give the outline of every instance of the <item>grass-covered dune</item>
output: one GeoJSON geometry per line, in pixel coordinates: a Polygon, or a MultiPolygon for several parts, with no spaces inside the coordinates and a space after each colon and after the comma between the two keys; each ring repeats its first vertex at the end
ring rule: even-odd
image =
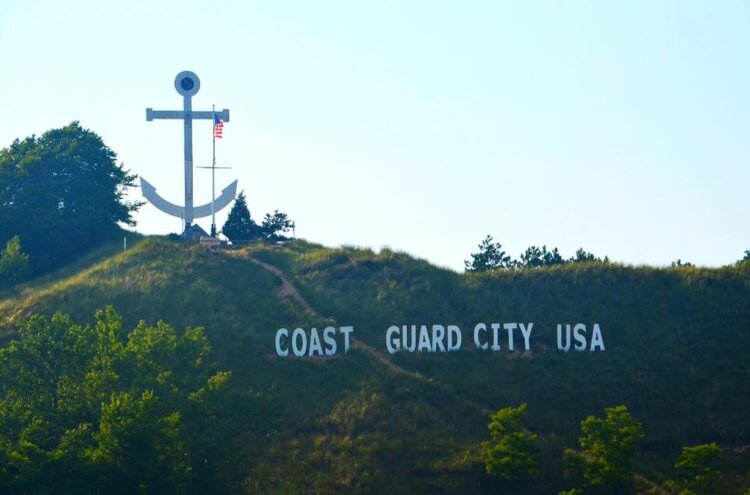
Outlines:
{"type": "Polygon", "coordinates": [[[350,248],[329,249],[298,240],[282,246],[257,245],[238,251],[211,251],[158,239],[146,239],[127,251],[28,284],[0,300],[0,320],[6,341],[29,314],[63,311],[82,323],[91,320],[95,309],[112,304],[128,325],[162,320],[176,327],[203,326],[213,348],[211,358],[219,369],[231,370],[237,383],[267,392],[275,399],[276,428],[265,440],[252,447],[233,475],[244,492],[296,493],[307,490],[323,492],[404,493],[476,492],[553,493],[571,485],[564,477],[562,450],[577,447],[580,420],[591,414],[602,415],[603,408],[624,403],[646,431],[638,472],[656,484],[668,475],[681,446],[717,442],[724,451],[724,468],[732,486],[740,490],[750,472],[750,350],[750,264],[718,269],[629,267],[615,264],[574,264],[553,268],[460,275],[401,253],[350,248]],[[526,427],[540,436],[541,462],[539,475],[522,483],[508,484],[486,477],[480,444],[486,437],[489,412],[528,402],[526,427]],[[277,357],[274,344],[277,329],[354,325],[351,352],[328,357],[277,357]],[[385,335],[390,325],[456,325],[462,330],[462,350],[450,353],[387,353],[385,335]],[[481,323],[533,323],[529,352],[524,352],[520,330],[515,331],[515,350],[509,353],[504,329],[499,352],[474,348],[474,325],[481,323]],[[600,327],[606,351],[558,351],[557,325],[585,323],[589,340],[595,323],[600,327]]]}

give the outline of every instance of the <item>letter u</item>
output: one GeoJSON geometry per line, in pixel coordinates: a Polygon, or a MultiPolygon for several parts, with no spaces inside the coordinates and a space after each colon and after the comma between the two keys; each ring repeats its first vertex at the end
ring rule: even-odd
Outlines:
{"type": "Polygon", "coordinates": [[[409,343],[408,334],[408,329],[407,325],[402,326],[403,332],[402,331],[403,348],[409,352],[415,352],[417,344],[416,339],[417,341],[416,325],[411,325],[411,340],[409,343]]]}
{"type": "Polygon", "coordinates": [[[571,344],[571,328],[570,324],[566,324],[566,343],[564,347],[562,344],[562,325],[558,323],[557,328],[557,342],[558,350],[561,350],[567,352],[569,351],[571,344]]]}

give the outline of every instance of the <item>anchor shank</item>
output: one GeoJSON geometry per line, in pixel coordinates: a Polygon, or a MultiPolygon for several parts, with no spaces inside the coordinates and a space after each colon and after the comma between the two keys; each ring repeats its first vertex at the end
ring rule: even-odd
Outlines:
{"type": "Polygon", "coordinates": [[[185,224],[187,229],[192,224],[193,218],[193,162],[192,139],[192,115],[191,117],[192,107],[191,96],[184,96],[184,140],[185,170],[184,174],[185,180],[185,224]]]}

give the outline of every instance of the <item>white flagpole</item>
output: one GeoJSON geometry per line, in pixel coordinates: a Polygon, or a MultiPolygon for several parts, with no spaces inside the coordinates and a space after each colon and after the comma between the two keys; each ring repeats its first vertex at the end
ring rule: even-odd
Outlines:
{"type": "Polygon", "coordinates": [[[212,105],[213,116],[212,137],[213,141],[212,142],[212,196],[211,209],[212,215],[211,236],[215,238],[217,234],[216,230],[214,205],[215,201],[215,177],[216,155],[215,150],[216,136],[215,134],[216,122],[215,105],[212,105]]]}

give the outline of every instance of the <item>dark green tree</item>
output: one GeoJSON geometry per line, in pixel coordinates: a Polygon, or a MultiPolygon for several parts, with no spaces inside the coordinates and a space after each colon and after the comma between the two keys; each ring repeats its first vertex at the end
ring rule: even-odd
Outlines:
{"type": "Polygon", "coordinates": [[[244,192],[240,192],[222,228],[222,233],[228,238],[233,241],[254,241],[262,238],[262,230],[252,219],[246,202],[246,198],[244,192]]]}
{"type": "Polygon", "coordinates": [[[527,404],[523,404],[518,407],[509,407],[501,409],[492,415],[488,428],[490,437],[489,441],[482,442],[482,446],[485,456],[485,465],[486,471],[489,475],[508,480],[524,478],[534,474],[538,471],[537,454],[538,456],[537,435],[523,430],[522,422],[526,411],[527,404]]]}
{"type": "Polygon", "coordinates": [[[65,127],[48,131],[40,137],[33,136],[15,141],[7,148],[0,151],[0,242],[5,243],[16,233],[23,239],[25,251],[29,254],[32,267],[37,272],[56,267],[103,241],[118,229],[118,223],[134,225],[132,214],[141,203],[125,201],[126,188],[134,186],[135,176],[116,164],[116,154],[92,131],[82,128],[77,121],[65,127]]]}
{"type": "Polygon", "coordinates": [[[580,451],[567,450],[564,455],[571,466],[582,471],[584,478],[591,487],[608,487],[618,490],[626,490],[633,478],[633,463],[637,445],[646,437],[641,423],[631,417],[625,405],[605,409],[605,418],[590,416],[581,422],[580,451]]]}
{"type": "Polygon", "coordinates": [[[29,276],[30,270],[29,255],[22,253],[20,239],[17,234],[7,242],[6,246],[0,253],[0,287],[16,284],[29,276]]]}
{"type": "Polygon", "coordinates": [[[670,266],[673,267],[691,267],[695,266],[692,263],[688,262],[683,262],[680,258],[676,260],[671,262],[670,266]]]}
{"type": "Polygon", "coordinates": [[[465,267],[466,271],[481,272],[499,269],[506,269],[512,267],[512,262],[510,256],[502,249],[502,245],[498,242],[493,244],[493,236],[487,235],[485,239],[478,245],[479,251],[476,253],[470,253],[471,260],[465,260],[465,267]]]}
{"type": "Polygon", "coordinates": [[[519,262],[517,262],[517,266],[521,268],[536,268],[544,266],[550,266],[566,263],[565,259],[561,256],[557,248],[553,248],[553,251],[548,251],[545,245],[540,248],[536,246],[530,246],[525,252],[521,254],[519,262]]]}
{"type": "Polygon", "coordinates": [[[287,237],[283,235],[294,228],[294,222],[289,219],[287,214],[274,210],[273,214],[266,214],[261,227],[263,234],[268,241],[275,241],[283,239],[287,239],[287,237]]]}
{"type": "Polygon", "coordinates": [[[582,248],[578,248],[574,256],[570,258],[569,262],[575,263],[596,262],[601,262],[608,263],[609,261],[608,256],[603,259],[597,257],[592,253],[586,251],[582,248]]]}

